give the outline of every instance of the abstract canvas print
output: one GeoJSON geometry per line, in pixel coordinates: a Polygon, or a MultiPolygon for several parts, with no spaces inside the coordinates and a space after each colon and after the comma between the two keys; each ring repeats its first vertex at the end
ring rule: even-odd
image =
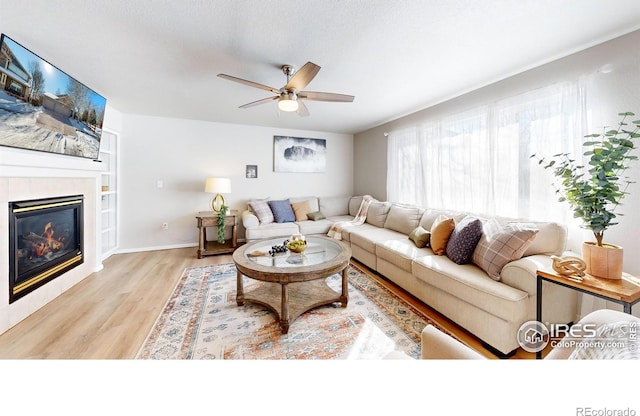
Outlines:
{"type": "Polygon", "coordinates": [[[298,172],[321,173],[325,172],[326,166],[326,139],[306,138],[283,136],[274,136],[274,172],[298,172]]]}

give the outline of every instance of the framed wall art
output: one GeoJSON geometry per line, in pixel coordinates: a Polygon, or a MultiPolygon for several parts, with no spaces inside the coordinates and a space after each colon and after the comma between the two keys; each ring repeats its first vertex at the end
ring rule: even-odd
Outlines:
{"type": "Polygon", "coordinates": [[[274,136],[274,172],[298,172],[321,173],[325,172],[326,168],[326,139],[308,138],[285,136],[274,136]]]}
{"type": "Polygon", "coordinates": [[[256,165],[246,165],[246,178],[257,178],[258,176],[258,166],[256,165]]]}

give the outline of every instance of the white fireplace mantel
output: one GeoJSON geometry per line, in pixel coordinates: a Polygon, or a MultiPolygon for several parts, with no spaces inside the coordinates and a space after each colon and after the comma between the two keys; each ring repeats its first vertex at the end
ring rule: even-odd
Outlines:
{"type": "Polygon", "coordinates": [[[104,169],[101,163],[83,158],[1,147],[0,152],[0,333],[4,332],[91,274],[102,269],[100,200],[101,194],[101,173],[104,169]],[[84,263],[53,280],[13,303],[9,305],[8,260],[9,243],[8,228],[8,202],[78,194],[84,195],[84,263]]]}

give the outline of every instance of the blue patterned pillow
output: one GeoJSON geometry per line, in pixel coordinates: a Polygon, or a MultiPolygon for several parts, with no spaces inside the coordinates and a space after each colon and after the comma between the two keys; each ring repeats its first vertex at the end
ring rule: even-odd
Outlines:
{"type": "Polygon", "coordinates": [[[295,222],[295,215],[292,208],[289,199],[285,200],[275,200],[267,201],[270,207],[274,217],[276,223],[295,222]]]}
{"type": "Polygon", "coordinates": [[[476,247],[482,235],[483,227],[482,221],[469,215],[456,225],[447,243],[446,250],[446,255],[453,261],[458,264],[465,264],[470,262],[476,247]]]}

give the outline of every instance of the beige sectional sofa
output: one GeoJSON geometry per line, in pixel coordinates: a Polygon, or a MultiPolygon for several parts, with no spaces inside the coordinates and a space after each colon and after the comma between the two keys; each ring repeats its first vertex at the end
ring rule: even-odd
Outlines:
{"type": "MultiPolygon", "coordinates": [[[[443,216],[454,219],[457,225],[467,216],[479,217],[482,221],[495,220],[502,224],[516,224],[521,221],[498,218],[493,219],[462,212],[430,209],[387,202],[374,201],[370,206],[365,224],[347,228],[342,233],[342,239],[350,243],[353,257],[390,280],[476,336],[498,355],[508,356],[518,348],[517,332],[522,323],[536,318],[536,269],[551,266],[551,255],[563,255],[566,243],[566,228],[558,223],[527,222],[527,226],[537,229],[535,237],[520,259],[506,263],[496,280],[474,263],[458,264],[445,255],[436,255],[429,247],[419,248],[407,237],[417,226],[430,231],[434,222],[443,216]]],[[[291,235],[295,233],[310,234],[326,234],[334,222],[352,219],[358,210],[362,197],[339,197],[323,198],[309,197],[305,198],[291,198],[291,203],[308,199],[312,210],[322,212],[327,218],[317,221],[305,220],[288,223],[260,223],[255,213],[248,210],[241,215],[248,240],[291,235]]],[[[578,294],[557,285],[544,284],[545,298],[543,322],[566,323],[575,321],[577,314],[578,294]]]]}

